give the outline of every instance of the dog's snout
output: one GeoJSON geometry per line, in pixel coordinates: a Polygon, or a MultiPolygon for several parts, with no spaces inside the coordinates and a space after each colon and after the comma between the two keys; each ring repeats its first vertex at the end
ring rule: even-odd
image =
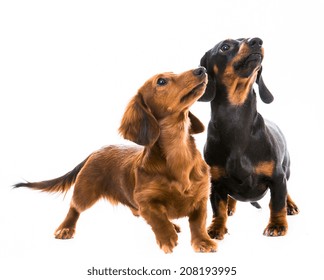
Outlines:
{"type": "Polygon", "coordinates": [[[193,69],[193,74],[196,76],[201,76],[206,74],[206,68],[204,67],[200,67],[198,68],[194,70],[193,69]]]}
{"type": "Polygon", "coordinates": [[[260,49],[262,47],[263,41],[261,39],[256,37],[257,38],[252,38],[248,40],[248,43],[250,47],[256,49],[260,49]]]}

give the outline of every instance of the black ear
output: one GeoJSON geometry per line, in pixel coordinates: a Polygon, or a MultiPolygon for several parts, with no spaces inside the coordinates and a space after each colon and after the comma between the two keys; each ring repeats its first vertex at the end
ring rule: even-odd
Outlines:
{"type": "Polygon", "coordinates": [[[216,92],[216,84],[214,74],[215,76],[214,70],[209,68],[211,68],[209,61],[210,57],[210,51],[209,51],[205,53],[205,55],[201,58],[200,62],[200,66],[206,67],[208,76],[208,81],[207,86],[205,92],[198,100],[199,101],[209,102],[213,100],[215,98],[216,92]]]}
{"type": "Polygon", "coordinates": [[[263,102],[267,104],[271,103],[274,99],[273,95],[271,93],[266,86],[264,82],[261,74],[262,72],[262,66],[259,71],[257,76],[256,83],[258,84],[260,97],[263,102]]]}
{"type": "Polygon", "coordinates": [[[159,126],[157,121],[153,115],[148,109],[143,99],[142,95],[139,92],[129,103],[126,109],[120,125],[119,130],[120,134],[126,139],[130,140],[140,145],[144,145],[145,146],[154,144],[160,135],[160,131],[159,126]]]}
{"type": "Polygon", "coordinates": [[[189,132],[191,134],[197,134],[203,132],[205,128],[204,126],[198,118],[189,111],[189,117],[191,124],[189,132]]]}

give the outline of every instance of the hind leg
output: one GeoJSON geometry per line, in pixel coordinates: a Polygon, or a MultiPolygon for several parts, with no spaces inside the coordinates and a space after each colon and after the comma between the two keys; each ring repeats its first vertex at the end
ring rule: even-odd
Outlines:
{"type": "Polygon", "coordinates": [[[289,194],[287,196],[287,215],[295,215],[299,213],[299,210],[297,206],[291,198],[289,194]]]}
{"type": "Polygon", "coordinates": [[[65,219],[62,223],[56,230],[54,234],[56,239],[70,239],[74,237],[76,224],[80,214],[75,208],[71,207],[70,207],[69,211],[65,219]]]}
{"type": "Polygon", "coordinates": [[[232,216],[235,213],[236,209],[236,203],[237,201],[231,197],[229,196],[228,195],[227,204],[227,210],[228,216],[232,216]]]}
{"type": "Polygon", "coordinates": [[[56,239],[70,239],[74,237],[76,225],[77,222],[81,213],[82,212],[89,208],[101,197],[100,193],[95,187],[95,185],[90,185],[85,182],[81,183],[80,181],[76,182],[74,191],[69,210],[67,215],[65,219],[61,224],[56,230],[54,234],[56,239]]]}

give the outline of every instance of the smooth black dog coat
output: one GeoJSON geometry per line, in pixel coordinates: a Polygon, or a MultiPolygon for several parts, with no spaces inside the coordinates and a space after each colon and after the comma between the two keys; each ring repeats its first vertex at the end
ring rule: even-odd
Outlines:
{"type": "Polygon", "coordinates": [[[273,96],[264,84],[261,74],[262,69],[261,65],[264,53],[262,40],[258,38],[245,39],[241,38],[237,40],[226,40],[219,43],[202,57],[200,65],[206,67],[208,74],[208,83],[205,93],[199,100],[211,102],[211,119],[209,123],[206,142],[204,152],[204,156],[211,169],[211,179],[212,187],[210,199],[213,211],[213,220],[207,231],[212,238],[222,239],[227,232],[226,224],[227,216],[233,214],[235,210],[236,200],[243,201],[250,201],[253,205],[258,206],[256,201],[262,198],[270,188],[271,195],[270,208],[271,212],[269,222],[264,231],[264,235],[271,236],[278,236],[286,234],[288,227],[286,216],[297,214],[299,210],[288,194],[286,183],[290,175],[290,161],[285,139],[279,128],[273,123],[266,120],[257,112],[256,103],[256,95],[252,84],[257,83],[261,100],[266,103],[272,103],[273,96]]]}

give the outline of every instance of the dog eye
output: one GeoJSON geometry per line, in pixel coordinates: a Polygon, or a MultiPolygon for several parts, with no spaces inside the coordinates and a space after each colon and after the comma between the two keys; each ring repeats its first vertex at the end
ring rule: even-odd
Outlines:
{"type": "Polygon", "coordinates": [[[230,48],[231,47],[227,44],[223,44],[220,49],[222,49],[220,50],[224,52],[229,50],[230,48]]]}
{"type": "Polygon", "coordinates": [[[167,84],[167,80],[163,78],[159,78],[157,81],[157,85],[162,86],[166,85],[167,84]]]}

